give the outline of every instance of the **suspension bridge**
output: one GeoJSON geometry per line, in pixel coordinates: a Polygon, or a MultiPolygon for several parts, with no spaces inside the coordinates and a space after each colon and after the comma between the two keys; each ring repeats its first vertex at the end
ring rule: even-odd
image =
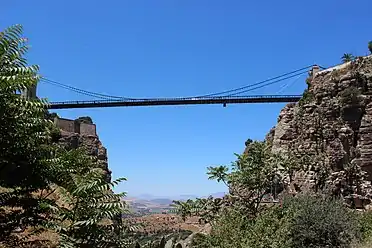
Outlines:
{"type": "MultiPolygon", "coordinates": [[[[93,98],[92,100],[84,101],[70,101],[50,102],[47,108],[52,109],[92,108],[103,107],[119,107],[142,106],[155,106],[178,105],[216,104],[222,104],[225,108],[227,104],[259,103],[275,103],[296,102],[300,100],[301,95],[281,95],[277,94],[271,95],[249,95],[248,92],[282,82],[289,79],[298,78],[306,73],[310,75],[315,75],[322,67],[315,65],[311,65],[275,77],[252,84],[237,88],[205,95],[183,97],[163,98],[132,98],[103,94],[89,91],[66,85],[46,78],[41,78],[41,82],[53,85],[67,90],[93,98]]],[[[36,89],[30,89],[22,94],[28,97],[36,97],[36,89]]]]}

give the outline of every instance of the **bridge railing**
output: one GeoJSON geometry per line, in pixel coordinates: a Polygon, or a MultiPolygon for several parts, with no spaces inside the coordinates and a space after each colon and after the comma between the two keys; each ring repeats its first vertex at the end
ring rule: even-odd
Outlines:
{"type": "Polygon", "coordinates": [[[126,102],[154,102],[165,101],[169,102],[176,101],[197,101],[220,100],[243,99],[271,99],[294,98],[298,98],[302,95],[250,95],[248,96],[224,96],[202,97],[189,97],[181,98],[183,97],[173,98],[152,98],[134,99],[128,98],[116,99],[98,100],[76,101],[49,102],[51,105],[56,104],[60,105],[63,104],[86,104],[103,103],[126,102]]]}

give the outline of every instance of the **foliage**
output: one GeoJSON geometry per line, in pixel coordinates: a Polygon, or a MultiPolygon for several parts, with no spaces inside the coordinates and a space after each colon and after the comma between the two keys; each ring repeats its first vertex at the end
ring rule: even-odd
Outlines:
{"type": "Polygon", "coordinates": [[[277,248],[326,247],[349,247],[358,235],[358,225],[357,216],[343,205],[341,201],[336,200],[317,195],[304,195],[297,197],[286,197],[281,205],[276,205],[261,212],[260,215],[253,219],[248,218],[242,213],[230,209],[214,223],[211,235],[198,235],[192,242],[193,247],[205,248],[210,247],[228,248],[243,247],[277,248]]]}
{"type": "Polygon", "coordinates": [[[60,203],[56,206],[58,210],[54,216],[55,220],[52,227],[63,236],[61,245],[72,244],[76,247],[104,247],[108,245],[112,245],[116,242],[120,245],[119,236],[115,241],[115,236],[122,231],[115,221],[120,219],[125,206],[121,199],[125,194],[116,194],[112,192],[112,188],[126,178],[120,178],[111,182],[106,182],[104,172],[96,163],[81,150],[59,151],[60,155],[57,162],[54,167],[55,182],[58,186],[57,190],[60,197],[60,203]]]}
{"type": "Polygon", "coordinates": [[[361,213],[359,217],[359,226],[362,236],[362,238],[364,241],[369,239],[372,238],[372,212],[370,211],[366,211],[368,212],[361,213]]]}
{"type": "Polygon", "coordinates": [[[192,241],[192,247],[206,248],[209,247],[232,248],[239,247],[243,248],[248,247],[276,248],[283,247],[288,247],[289,240],[287,235],[289,227],[289,221],[282,208],[275,206],[261,212],[259,216],[254,219],[249,218],[239,211],[236,211],[232,208],[229,209],[214,222],[212,231],[210,235],[197,235],[192,241]]]}
{"type": "Polygon", "coordinates": [[[297,248],[306,247],[349,247],[352,242],[358,235],[358,227],[357,216],[343,204],[342,200],[333,199],[325,196],[317,195],[303,195],[296,197],[287,199],[284,203],[283,207],[288,209],[295,214],[290,229],[290,236],[292,240],[292,246],[297,248]]]}
{"type": "Polygon", "coordinates": [[[372,54],[372,42],[371,40],[368,44],[368,48],[371,54],[372,54]]]}
{"type": "Polygon", "coordinates": [[[218,214],[222,206],[223,202],[221,198],[216,198],[211,197],[207,198],[198,198],[194,200],[189,199],[186,201],[173,201],[172,205],[174,208],[174,212],[180,214],[185,221],[187,217],[196,216],[200,217],[199,222],[211,222],[218,214]]]}
{"type": "Polygon", "coordinates": [[[261,202],[267,197],[275,199],[283,187],[283,176],[287,167],[287,160],[279,154],[271,154],[271,147],[264,142],[253,141],[247,148],[246,151],[243,155],[236,155],[237,159],[231,166],[231,172],[227,175],[215,173],[222,170],[217,167],[210,167],[209,170],[210,179],[215,179],[223,181],[228,185],[231,195],[239,198],[242,204],[241,207],[244,212],[254,216],[260,211],[261,202]]]}
{"type": "Polygon", "coordinates": [[[24,56],[28,49],[25,38],[21,37],[22,27],[18,25],[9,28],[0,33],[0,131],[0,188],[0,199],[1,205],[0,212],[2,224],[0,228],[1,235],[0,240],[7,239],[12,231],[16,228],[24,229],[28,226],[36,226],[45,222],[50,209],[42,207],[51,200],[40,198],[35,198],[34,194],[48,188],[50,181],[49,177],[51,168],[48,162],[50,158],[50,133],[52,129],[52,123],[44,118],[45,110],[45,101],[26,99],[15,93],[36,85],[39,78],[37,65],[28,66],[24,56]]]}
{"type": "Polygon", "coordinates": [[[345,53],[341,58],[343,63],[349,62],[355,59],[355,58],[352,54],[348,53],[345,53]]]}
{"type": "MultiPolygon", "coordinates": [[[[130,230],[120,222],[124,207],[120,198],[125,194],[116,194],[112,193],[112,187],[124,180],[123,178],[110,182],[106,182],[102,169],[95,163],[95,159],[87,156],[80,150],[65,151],[53,143],[58,137],[59,133],[46,110],[46,101],[35,99],[26,99],[16,93],[36,85],[39,79],[38,66],[28,66],[24,56],[28,49],[26,39],[22,38],[22,27],[18,25],[11,27],[0,33],[0,157],[0,242],[9,241],[16,228],[22,231],[31,226],[35,231],[40,232],[46,229],[55,231],[60,237],[60,247],[125,247],[128,243],[125,235],[130,230]]],[[[23,245],[16,242],[13,246],[18,247],[23,245]]]]}
{"type": "Polygon", "coordinates": [[[251,217],[255,217],[262,209],[262,201],[267,199],[275,201],[278,195],[283,189],[283,182],[284,176],[289,175],[293,172],[295,165],[291,159],[280,154],[272,154],[271,149],[265,142],[251,141],[247,147],[246,152],[242,155],[235,154],[237,159],[230,167],[226,166],[222,166],[208,167],[208,173],[209,179],[224,183],[228,187],[230,192],[229,199],[215,199],[211,198],[205,199],[198,199],[195,201],[189,200],[185,202],[175,202],[179,213],[185,218],[188,216],[196,215],[201,217],[209,222],[220,214],[220,210],[228,205],[233,204],[242,212],[251,217]]]}
{"type": "MultiPolygon", "coordinates": [[[[223,201],[231,201],[230,204],[223,202],[222,206],[212,220],[212,231],[210,235],[199,235],[194,238],[192,245],[199,248],[216,247],[224,248],[231,247],[286,247],[290,248],[313,247],[351,247],[352,242],[359,239],[360,233],[357,216],[343,204],[341,200],[334,199],[318,194],[306,194],[295,196],[285,196],[282,203],[274,203],[264,204],[261,197],[269,195],[274,196],[277,191],[272,189],[276,186],[279,193],[286,184],[288,179],[291,184],[294,173],[299,170],[307,170],[311,168],[315,171],[314,192],[324,192],[325,186],[329,177],[329,171],[324,168],[324,159],[321,154],[317,157],[307,157],[295,158],[291,152],[284,154],[272,154],[264,142],[252,142],[247,148],[246,153],[238,157],[237,161],[233,163],[231,173],[226,166],[210,167],[208,172],[209,178],[224,182],[230,189],[230,196],[223,201]]],[[[364,230],[369,230],[369,226],[364,221],[364,230]]],[[[348,183],[356,180],[347,176],[348,183]]],[[[345,168],[347,172],[352,174],[354,170],[345,168]]]]}
{"type": "Polygon", "coordinates": [[[313,94],[311,92],[310,93],[308,89],[305,89],[301,98],[299,101],[299,105],[302,106],[305,104],[306,104],[312,101],[313,99],[313,94]]]}

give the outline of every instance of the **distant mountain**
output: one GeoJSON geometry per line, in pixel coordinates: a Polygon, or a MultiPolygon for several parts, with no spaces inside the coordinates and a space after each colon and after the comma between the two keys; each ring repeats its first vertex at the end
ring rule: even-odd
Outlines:
{"type": "Polygon", "coordinates": [[[172,199],[164,198],[158,198],[149,200],[150,202],[155,203],[161,205],[169,205],[173,203],[173,200],[172,199]]]}
{"type": "Polygon", "coordinates": [[[179,200],[195,199],[200,196],[192,195],[185,195],[167,196],[157,196],[149,194],[142,194],[138,195],[128,195],[129,198],[134,198],[144,200],[149,200],[149,201],[162,199],[179,200]]]}
{"type": "Polygon", "coordinates": [[[214,197],[215,198],[219,198],[223,197],[226,193],[227,192],[216,192],[208,195],[202,196],[200,195],[184,194],[173,196],[157,196],[150,194],[130,195],[128,195],[129,198],[133,198],[141,200],[154,201],[159,203],[164,202],[169,202],[170,200],[171,204],[173,200],[184,200],[200,198],[206,198],[210,196],[214,197]]]}
{"type": "Polygon", "coordinates": [[[156,196],[149,194],[142,194],[137,196],[135,195],[131,196],[138,199],[140,199],[149,200],[157,198],[156,196]]]}

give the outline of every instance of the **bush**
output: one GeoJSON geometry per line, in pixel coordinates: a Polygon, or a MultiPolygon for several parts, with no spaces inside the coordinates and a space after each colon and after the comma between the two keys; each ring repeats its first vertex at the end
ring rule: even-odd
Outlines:
{"type": "Polygon", "coordinates": [[[289,234],[291,223],[291,215],[282,208],[278,206],[275,206],[261,213],[261,214],[252,224],[249,228],[248,236],[244,239],[245,245],[244,247],[251,247],[274,248],[291,247],[291,241],[288,234],[289,234]]]}
{"type": "Polygon", "coordinates": [[[290,240],[288,235],[290,224],[290,219],[283,209],[278,206],[274,206],[265,210],[255,219],[251,219],[235,209],[229,209],[213,224],[213,228],[210,235],[197,235],[193,238],[192,247],[197,248],[210,248],[214,247],[225,248],[243,248],[250,247],[277,248],[290,247],[290,240]]]}
{"type": "Polygon", "coordinates": [[[304,93],[303,93],[302,97],[299,101],[299,105],[301,106],[312,101],[313,99],[313,94],[308,91],[308,89],[305,89],[304,93]]]}
{"type": "Polygon", "coordinates": [[[372,213],[371,211],[367,211],[369,212],[362,213],[359,220],[359,226],[363,240],[368,240],[372,238],[372,213]]]}
{"type": "MultiPolygon", "coordinates": [[[[192,247],[207,248],[211,247],[228,248],[250,247],[275,248],[305,248],[342,247],[344,248],[351,247],[352,242],[359,239],[360,235],[360,224],[358,227],[358,219],[356,214],[343,205],[341,201],[321,196],[307,195],[303,195],[296,197],[285,197],[282,205],[273,206],[260,213],[255,219],[251,219],[238,211],[231,209],[225,212],[213,225],[211,234],[205,236],[199,235],[193,240],[192,247]]],[[[365,236],[370,235],[372,228],[372,215],[365,217],[363,226],[365,236]]]]}
{"type": "Polygon", "coordinates": [[[284,201],[284,208],[287,208],[293,215],[293,217],[290,229],[290,237],[292,241],[292,247],[301,248],[346,247],[350,247],[352,242],[359,237],[358,222],[357,215],[343,205],[342,201],[322,196],[317,196],[304,195],[297,197],[289,198],[284,201]]]}

